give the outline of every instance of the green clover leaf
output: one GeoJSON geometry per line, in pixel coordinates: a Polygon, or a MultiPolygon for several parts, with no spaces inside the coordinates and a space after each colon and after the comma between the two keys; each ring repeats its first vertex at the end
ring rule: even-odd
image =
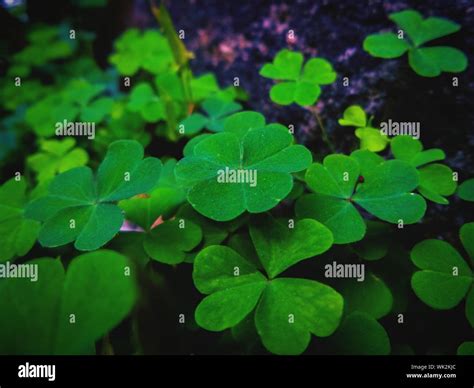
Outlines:
{"type": "MultiPolygon", "coordinates": [[[[456,249],[446,242],[441,240],[428,239],[417,244],[411,251],[411,261],[421,270],[414,273],[411,280],[412,287],[416,295],[425,303],[434,309],[451,309],[458,305],[466,297],[465,315],[470,323],[474,328],[474,303],[473,272],[456,249]]],[[[462,227],[460,233],[462,242],[472,261],[473,258],[474,223],[468,223],[462,227]]]]}
{"type": "Polygon", "coordinates": [[[365,273],[363,282],[356,279],[343,279],[336,282],[335,287],[341,294],[344,298],[344,310],[346,314],[350,314],[354,312],[363,312],[375,319],[379,319],[385,316],[391,312],[394,298],[390,289],[381,278],[370,272],[365,273]]]}
{"type": "Polygon", "coordinates": [[[132,112],[139,112],[145,121],[150,122],[154,122],[166,118],[165,108],[163,102],[156,94],[152,87],[146,83],[140,83],[133,88],[130,96],[130,100],[128,104],[128,109],[132,112]]]}
{"type": "Polygon", "coordinates": [[[400,135],[393,138],[391,142],[391,149],[393,156],[397,159],[403,160],[411,164],[415,167],[419,167],[435,161],[437,161],[445,159],[445,153],[440,149],[435,149],[423,150],[423,146],[420,141],[409,136],[400,135]]]}
{"type": "Polygon", "coordinates": [[[64,172],[73,168],[86,165],[89,159],[87,152],[80,148],[74,148],[76,143],[75,139],[71,138],[69,138],[62,140],[43,140],[40,144],[41,151],[27,158],[27,162],[37,174],[37,178],[40,183],[53,179],[56,174],[64,172]]]}
{"type": "Polygon", "coordinates": [[[60,261],[48,258],[36,259],[26,264],[37,265],[38,276],[36,282],[29,279],[8,279],[0,284],[3,297],[0,302],[1,308],[5,314],[0,321],[0,354],[88,354],[95,353],[94,343],[119,324],[131,311],[137,297],[137,290],[129,259],[115,252],[107,250],[101,250],[76,257],[69,266],[66,274],[60,261]]]}
{"type": "Polygon", "coordinates": [[[119,207],[124,210],[126,218],[144,229],[140,242],[143,246],[144,252],[152,259],[167,264],[176,264],[181,263],[188,259],[189,252],[201,242],[203,235],[200,224],[194,223],[185,216],[177,216],[171,220],[163,220],[175,215],[179,206],[184,203],[186,196],[184,190],[178,186],[175,180],[174,172],[176,161],[171,159],[164,164],[160,178],[154,189],[146,196],[140,195],[130,199],[119,201],[119,207]]]}
{"type": "Polygon", "coordinates": [[[205,115],[198,113],[194,113],[182,121],[178,127],[182,129],[184,134],[189,135],[193,135],[205,128],[213,132],[219,132],[223,131],[225,119],[230,115],[242,109],[241,105],[235,102],[214,98],[209,98],[202,103],[202,110],[207,114],[205,115]]]}
{"type": "Polygon", "coordinates": [[[351,246],[352,250],[361,258],[368,261],[373,261],[381,259],[387,255],[390,245],[390,227],[385,223],[367,220],[366,220],[367,230],[363,240],[359,241],[351,246]]]}
{"type": "Polygon", "coordinates": [[[29,75],[32,68],[42,66],[52,61],[69,57],[74,51],[76,42],[63,35],[61,27],[44,25],[32,30],[28,35],[29,44],[22,50],[13,55],[12,65],[7,73],[11,76],[18,76],[25,77],[29,75]]]}
{"type": "Polygon", "coordinates": [[[327,60],[320,58],[313,58],[307,61],[302,70],[303,60],[303,55],[299,52],[293,52],[284,48],[276,54],[273,63],[266,63],[259,72],[264,77],[276,80],[283,81],[273,86],[270,91],[270,97],[272,101],[281,105],[288,105],[292,103],[296,103],[301,106],[306,106],[313,105],[317,100],[321,92],[320,85],[325,85],[333,83],[337,76],[331,65],[327,60]]]}
{"type": "Polygon", "coordinates": [[[414,139],[410,136],[395,136],[391,142],[391,149],[392,153],[396,159],[403,160],[418,168],[419,174],[419,182],[418,191],[426,198],[438,204],[449,204],[449,202],[445,197],[455,193],[457,186],[457,182],[453,179],[454,175],[452,170],[447,166],[435,163],[429,164],[434,161],[443,160],[446,154],[440,149],[435,149],[423,150],[423,144],[418,140],[414,139]]]}
{"type": "Polygon", "coordinates": [[[30,203],[26,211],[28,217],[44,222],[39,235],[39,242],[46,247],[54,247],[64,245],[74,241],[77,250],[93,250],[99,248],[112,239],[119,230],[123,222],[123,216],[119,207],[114,204],[117,200],[128,198],[140,193],[145,193],[151,190],[158,180],[161,169],[161,162],[155,158],[143,158],[143,148],[138,142],[124,140],[112,143],[94,178],[91,168],[85,167],[79,167],[65,172],[57,176],[50,185],[49,194],[30,203]]]}
{"type": "Polygon", "coordinates": [[[474,179],[472,178],[463,182],[459,187],[457,192],[459,197],[464,200],[467,201],[474,201],[474,179]]]}
{"type": "Polygon", "coordinates": [[[255,326],[264,346],[272,353],[281,354],[301,354],[308,345],[312,334],[322,337],[331,335],[337,327],[342,314],[343,298],[329,286],[312,280],[291,278],[273,278],[285,269],[301,260],[321,253],[328,249],[332,243],[330,232],[319,223],[313,220],[302,220],[296,223],[295,228],[284,231],[285,226],[280,222],[269,219],[251,233],[263,266],[267,268],[269,278],[265,277],[254,265],[230,248],[222,246],[210,246],[201,251],[195,259],[193,278],[198,291],[209,295],[201,301],[196,310],[195,317],[198,324],[207,330],[220,331],[236,326],[254,312],[255,326]],[[267,226],[279,234],[272,235],[264,230],[267,226]],[[284,234],[290,240],[284,243],[278,237],[284,234]],[[265,240],[269,235],[272,240],[265,240]]]}
{"type": "Polygon", "coordinates": [[[131,221],[142,228],[146,231],[150,231],[155,222],[159,217],[168,218],[176,213],[177,208],[186,201],[186,195],[183,189],[177,185],[174,174],[176,163],[175,159],[169,159],[163,165],[159,181],[154,187],[147,196],[139,195],[130,199],[123,200],[118,203],[119,207],[124,210],[127,220],[131,221]]]}
{"type": "Polygon", "coordinates": [[[458,348],[457,351],[457,355],[467,356],[471,356],[474,355],[474,341],[465,341],[467,342],[463,342],[458,348]]]}
{"type": "Polygon", "coordinates": [[[101,122],[111,110],[113,105],[112,99],[108,97],[98,97],[105,91],[106,86],[102,84],[93,84],[83,78],[70,81],[63,88],[32,105],[27,109],[25,118],[27,123],[33,128],[38,135],[45,136],[52,136],[55,132],[56,123],[61,123],[65,120],[71,122],[78,118],[82,121],[89,122],[101,122]]]}
{"type": "Polygon", "coordinates": [[[0,262],[4,262],[16,256],[23,256],[28,253],[33,246],[39,233],[40,225],[38,222],[25,218],[24,213],[24,209],[27,203],[26,188],[26,184],[24,179],[17,180],[12,178],[0,187],[0,244],[2,248],[0,250],[0,262]]]}
{"type": "Polygon", "coordinates": [[[355,126],[356,128],[355,133],[356,137],[360,139],[360,150],[368,150],[374,152],[379,152],[385,149],[389,141],[388,137],[381,133],[380,129],[371,127],[371,120],[367,120],[367,116],[364,110],[358,105],[353,105],[347,108],[346,108],[343,114],[343,118],[339,119],[338,123],[343,126],[355,126]]]}
{"type": "Polygon", "coordinates": [[[335,334],[328,340],[333,353],[340,355],[389,355],[391,349],[389,337],[383,326],[368,314],[360,312],[354,312],[346,317],[342,322],[335,334]]]}
{"type": "Polygon", "coordinates": [[[375,153],[368,150],[354,150],[350,156],[355,159],[359,162],[360,172],[362,176],[365,176],[370,173],[379,165],[386,160],[379,155],[375,153]]]}
{"type": "Polygon", "coordinates": [[[285,127],[279,124],[265,125],[264,117],[253,112],[242,112],[229,116],[224,125],[224,131],[201,139],[192,146],[191,154],[179,161],[176,167],[176,178],[189,189],[187,199],[196,210],[207,217],[219,221],[226,221],[235,218],[246,210],[252,213],[260,213],[275,207],[293,188],[293,178],[291,173],[303,170],[311,163],[311,153],[302,145],[293,145],[293,138],[285,127]]]}
{"type": "Polygon", "coordinates": [[[146,235],[144,241],[144,248],[147,254],[153,259],[160,262],[168,264],[176,264],[184,262],[186,258],[186,254],[198,245],[202,239],[202,232],[199,226],[190,221],[182,219],[174,219],[163,223],[157,226],[146,235]]]}
{"type": "Polygon", "coordinates": [[[194,102],[199,102],[208,98],[219,91],[219,86],[216,78],[214,74],[210,73],[207,73],[195,78],[193,78],[190,82],[192,97],[194,102]]]}
{"type": "Polygon", "coordinates": [[[366,228],[365,222],[354,205],[357,204],[380,219],[392,223],[399,223],[401,219],[406,224],[416,223],[423,216],[426,209],[426,204],[422,197],[409,192],[418,186],[418,174],[415,168],[405,162],[395,160],[383,162],[367,172],[363,183],[359,183],[360,167],[357,159],[343,155],[329,155],[324,160],[323,164],[315,163],[309,167],[306,173],[305,180],[314,193],[303,196],[296,202],[296,212],[299,217],[314,218],[324,224],[333,232],[335,244],[343,244],[361,240],[365,234],[366,228]]]}
{"type": "Polygon", "coordinates": [[[296,222],[291,229],[288,224],[281,220],[277,221],[272,220],[271,217],[261,217],[250,225],[250,234],[261,262],[269,277],[273,278],[298,262],[306,258],[318,255],[326,251],[332,246],[333,238],[331,231],[326,227],[320,223],[309,219],[304,219],[296,222]]]}
{"type": "Polygon", "coordinates": [[[449,201],[444,197],[454,194],[458,185],[453,178],[453,171],[448,166],[434,163],[423,167],[419,169],[420,179],[418,190],[424,197],[434,202],[441,204],[449,204],[449,201]]]}
{"type": "Polygon", "coordinates": [[[124,103],[116,103],[111,112],[111,118],[106,127],[102,127],[98,129],[93,146],[98,153],[103,154],[106,152],[108,145],[117,140],[122,140],[126,139],[138,141],[144,147],[148,146],[151,140],[151,135],[145,131],[145,124],[141,114],[132,112],[126,109],[124,103]]]}
{"type": "Polygon", "coordinates": [[[8,110],[14,112],[17,108],[23,104],[30,104],[46,96],[51,89],[52,88],[36,80],[22,80],[21,87],[17,87],[11,80],[4,79],[1,83],[0,93],[2,105],[8,110]]]}
{"type": "Polygon", "coordinates": [[[163,72],[170,68],[174,62],[173,54],[167,40],[157,30],[147,30],[142,33],[136,29],[128,29],[115,43],[115,52],[110,56],[109,61],[116,66],[120,74],[128,76],[135,75],[141,68],[153,74],[158,74],[163,72]]]}
{"type": "MultiPolygon", "coordinates": [[[[203,216],[201,214],[194,210],[192,206],[188,204],[184,204],[179,210],[176,215],[177,218],[189,220],[194,223],[200,226],[202,231],[203,236],[201,248],[203,248],[212,245],[217,245],[223,242],[231,232],[233,232],[245,223],[246,219],[245,215],[228,222],[217,222],[203,216]]],[[[187,260],[191,258],[188,256],[187,260]]]]}
{"type": "Polygon", "coordinates": [[[437,77],[443,72],[450,72],[455,73],[464,71],[467,67],[468,61],[464,53],[457,49],[445,46],[423,47],[425,43],[456,32],[460,30],[460,25],[446,19],[435,17],[424,19],[416,10],[406,10],[389,15],[389,18],[398,25],[409,38],[391,33],[385,33],[370,35],[364,40],[363,49],[375,57],[386,58],[396,58],[408,52],[409,66],[418,74],[425,77],[437,77]]]}

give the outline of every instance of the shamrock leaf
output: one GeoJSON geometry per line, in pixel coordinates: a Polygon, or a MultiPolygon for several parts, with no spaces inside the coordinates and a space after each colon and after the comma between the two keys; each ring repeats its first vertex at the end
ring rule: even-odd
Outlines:
{"type": "Polygon", "coordinates": [[[434,202],[441,204],[449,204],[449,201],[444,196],[452,195],[456,190],[457,184],[453,177],[453,171],[448,166],[434,163],[423,167],[419,169],[419,176],[420,180],[418,190],[424,197],[434,202]]]}
{"type": "MultiPolygon", "coordinates": [[[[102,121],[112,108],[113,103],[111,98],[107,97],[99,97],[99,95],[105,91],[105,85],[101,84],[93,84],[83,78],[70,81],[61,89],[47,97],[41,99],[27,109],[25,118],[27,123],[33,128],[38,135],[45,136],[50,136],[54,134],[57,123],[70,122],[74,121],[78,116],[82,121],[91,122],[98,122],[102,121]]],[[[64,128],[64,133],[55,132],[57,136],[66,136],[67,128],[64,128]]]]}
{"type": "Polygon", "coordinates": [[[443,160],[445,156],[444,152],[440,149],[435,149],[423,150],[423,146],[421,142],[409,136],[395,136],[391,142],[391,151],[395,158],[406,161],[415,167],[419,167],[419,182],[418,191],[426,198],[434,202],[441,204],[447,204],[450,202],[443,196],[448,196],[452,194],[456,191],[457,183],[453,178],[454,176],[453,171],[447,166],[440,164],[428,164],[434,161],[443,160]]]}
{"type": "Polygon", "coordinates": [[[13,55],[13,63],[8,72],[9,75],[27,77],[30,73],[32,68],[42,66],[52,61],[68,57],[73,53],[75,46],[75,41],[70,39],[62,34],[62,30],[60,27],[43,25],[36,28],[28,34],[28,38],[29,44],[22,50],[13,55]]]}
{"type": "Polygon", "coordinates": [[[400,135],[393,138],[391,142],[391,149],[393,156],[397,159],[403,160],[411,164],[415,167],[419,167],[435,161],[443,160],[446,157],[444,152],[440,149],[434,148],[436,149],[423,150],[423,146],[420,141],[409,136],[400,135]]]}
{"type": "Polygon", "coordinates": [[[345,109],[343,114],[343,118],[339,119],[338,123],[343,126],[354,126],[360,128],[364,128],[367,124],[367,117],[365,112],[361,106],[357,105],[352,105],[345,109]]]}
{"type": "Polygon", "coordinates": [[[68,138],[63,140],[45,140],[40,143],[41,152],[33,155],[27,158],[27,162],[37,174],[37,178],[40,183],[47,181],[53,178],[57,173],[61,173],[76,167],[84,166],[88,161],[88,155],[82,148],[74,148],[76,143],[75,139],[71,138],[68,138]]]}
{"type": "Polygon", "coordinates": [[[361,240],[365,234],[366,228],[365,222],[354,205],[358,205],[382,220],[393,223],[403,222],[409,224],[417,222],[423,215],[426,209],[426,203],[420,196],[409,192],[418,186],[418,172],[406,162],[398,161],[386,161],[369,170],[364,177],[364,182],[359,184],[360,170],[359,164],[355,158],[343,155],[329,155],[324,160],[323,164],[315,163],[309,167],[306,173],[305,180],[314,193],[303,196],[296,202],[296,212],[299,217],[314,218],[324,224],[333,232],[335,244],[343,244],[361,240]]]}
{"type": "Polygon", "coordinates": [[[184,262],[186,258],[186,253],[190,251],[200,243],[202,238],[202,232],[200,227],[190,221],[181,219],[174,219],[176,220],[167,221],[159,225],[153,229],[145,236],[144,243],[144,248],[147,254],[153,259],[160,262],[168,264],[176,264],[184,262]]]}
{"type": "Polygon", "coordinates": [[[169,68],[174,62],[173,54],[167,40],[157,30],[147,30],[142,33],[136,29],[128,29],[115,43],[115,51],[109,58],[110,62],[116,66],[120,74],[130,76],[136,74],[141,68],[153,74],[158,74],[163,72],[169,68]]]}
{"type": "Polygon", "coordinates": [[[474,355],[474,341],[465,341],[467,342],[463,342],[458,348],[457,351],[457,355],[466,356],[470,356],[474,355]]]}
{"type": "Polygon", "coordinates": [[[175,159],[169,159],[163,165],[162,171],[158,182],[153,190],[146,196],[140,195],[130,199],[123,200],[118,203],[119,207],[124,210],[127,219],[138,225],[146,231],[150,231],[158,217],[168,218],[174,214],[179,206],[184,202],[186,197],[183,189],[177,185],[174,174],[176,163],[175,159]]]}
{"type": "Polygon", "coordinates": [[[12,178],[0,187],[0,262],[4,262],[16,256],[23,256],[28,253],[35,243],[40,227],[39,222],[24,218],[24,208],[27,202],[26,189],[26,184],[24,179],[18,180],[12,178]]]}
{"type": "MultiPolygon", "coordinates": [[[[411,250],[411,260],[421,270],[413,274],[411,282],[415,294],[424,302],[435,309],[449,309],[453,308],[460,303],[462,299],[466,297],[466,316],[471,325],[474,326],[474,303],[473,274],[471,269],[458,252],[449,243],[439,240],[429,239],[419,243],[411,250]]],[[[461,240],[469,255],[473,254],[472,242],[474,239],[474,222],[463,226],[461,230],[461,240]]]]}
{"type": "Polygon", "coordinates": [[[347,315],[353,312],[363,312],[375,319],[379,319],[389,314],[392,309],[393,301],[392,293],[382,279],[370,272],[364,275],[363,281],[358,281],[358,279],[345,279],[338,281],[336,289],[343,295],[345,307],[344,310],[347,315]]]}
{"type": "Polygon", "coordinates": [[[333,336],[328,339],[331,348],[337,355],[386,355],[390,354],[390,340],[387,333],[382,325],[369,315],[361,312],[354,312],[346,317],[342,322],[340,326],[333,336]]]}
{"type": "Polygon", "coordinates": [[[198,77],[193,78],[190,82],[191,92],[193,101],[197,103],[210,97],[219,91],[219,86],[214,74],[210,73],[202,75],[198,77]]]}
{"type": "Polygon", "coordinates": [[[363,177],[370,173],[380,164],[386,160],[375,153],[368,150],[354,150],[350,156],[355,159],[359,162],[360,172],[363,177]]]}
{"type": "Polygon", "coordinates": [[[147,197],[140,195],[130,199],[120,201],[119,205],[125,212],[127,218],[144,229],[142,240],[143,248],[147,255],[154,260],[167,264],[176,264],[181,263],[187,259],[188,252],[197,246],[202,240],[202,234],[201,227],[185,217],[177,216],[173,220],[162,220],[174,215],[177,209],[185,200],[185,193],[182,188],[177,185],[174,176],[175,160],[170,159],[164,164],[159,182],[147,197]]]}
{"type": "Polygon", "coordinates": [[[193,135],[205,128],[213,132],[222,132],[224,125],[224,120],[231,114],[241,110],[241,105],[232,101],[227,101],[214,98],[206,99],[202,104],[202,110],[207,113],[207,117],[199,113],[194,113],[181,122],[179,126],[178,126],[181,132],[187,135],[193,135]]]}
{"type": "Polygon", "coordinates": [[[459,197],[464,200],[467,201],[474,201],[474,179],[472,178],[463,182],[459,187],[457,192],[459,197]]]}
{"type": "Polygon", "coordinates": [[[352,248],[359,257],[368,261],[373,261],[381,259],[388,253],[390,242],[390,226],[384,223],[375,221],[366,221],[367,227],[367,231],[364,239],[352,245],[352,248]]]}
{"type": "Polygon", "coordinates": [[[321,254],[329,249],[333,243],[333,239],[331,231],[319,222],[309,219],[299,220],[290,228],[288,222],[285,223],[283,220],[275,221],[268,217],[262,217],[250,225],[250,234],[261,262],[271,279],[303,259],[321,254]]]}
{"type": "MultiPolygon", "coordinates": [[[[329,233],[323,234],[320,242],[313,236],[309,242],[299,240],[305,237],[305,228],[309,226],[308,235],[317,230],[325,230],[317,221],[301,220],[294,230],[288,232],[293,242],[286,245],[276,238],[266,243],[263,230],[253,231],[252,238],[259,254],[263,265],[269,269],[269,278],[265,277],[254,265],[230,248],[222,246],[210,246],[201,251],[195,259],[193,278],[196,286],[200,292],[208,295],[198,306],[195,313],[196,322],[206,330],[221,331],[237,325],[255,310],[255,326],[264,346],[270,351],[277,354],[298,354],[303,352],[309,344],[311,333],[321,337],[328,336],[337,328],[342,313],[343,303],[342,297],[330,287],[312,280],[288,278],[273,278],[270,273],[276,275],[293,264],[312,255],[321,253],[330,247],[329,233]],[[295,252],[291,251],[296,245],[297,239],[303,246],[295,252]],[[317,244],[312,247],[312,241],[317,244]]],[[[282,233],[282,225],[275,224],[272,229],[282,233]]]]}
{"type": "Polygon", "coordinates": [[[78,110],[81,121],[99,122],[103,120],[106,115],[110,112],[114,101],[108,97],[98,97],[107,87],[103,84],[99,84],[91,83],[85,79],[79,79],[70,81],[61,93],[63,101],[54,111],[55,117],[60,117],[61,112],[78,110]]]}
{"type": "Polygon", "coordinates": [[[271,209],[287,196],[293,186],[293,179],[291,173],[303,170],[311,163],[311,153],[302,145],[293,145],[293,138],[285,127],[279,124],[265,125],[263,116],[252,112],[242,112],[231,116],[225,122],[223,132],[200,139],[192,148],[191,154],[179,161],[176,167],[176,178],[189,189],[187,196],[188,200],[195,209],[202,214],[217,221],[226,221],[235,218],[246,210],[252,213],[260,213],[271,209]]]}
{"type": "Polygon", "coordinates": [[[375,152],[379,152],[385,149],[389,141],[388,137],[380,132],[380,130],[375,128],[369,127],[363,128],[356,128],[355,133],[356,137],[360,139],[360,149],[363,150],[367,149],[367,150],[375,152]]]}
{"type": "Polygon", "coordinates": [[[202,244],[202,248],[212,245],[217,245],[226,239],[229,234],[239,228],[245,221],[245,217],[240,217],[234,220],[226,222],[217,222],[203,216],[192,208],[189,204],[184,204],[179,210],[176,215],[177,218],[189,220],[200,226],[203,234],[202,244]]]}
{"type": "Polygon", "coordinates": [[[30,104],[35,101],[37,101],[47,95],[51,88],[46,85],[42,85],[38,80],[22,80],[21,87],[15,86],[15,83],[10,80],[5,79],[1,84],[0,93],[2,105],[8,110],[13,112],[20,106],[24,104],[30,104]]]}
{"type": "Polygon", "coordinates": [[[378,129],[371,127],[371,120],[367,120],[366,112],[358,105],[352,105],[345,110],[343,114],[343,118],[339,119],[338,123],[343,126],[356,126],[355,134],[360,140],[360,150],[368,150],[374,152],[378,152],[384,150],[389,142],[389,138],[378,129]]]}
{"type": "Polygon", "coordinates": [[[166,118],[165,109],[162,101],[155,93],[151,86],[146,83],[140,83],[133,88],[130,97],[130,101],[128,104],[128,109],[133,112],[139,112],[145,121],[150,122],[154,122],[166,118]]]}
{"type": "Polygon", "coordinates": [[[143,148],[138,142],[124,140],[112,143],[95,177],[89,167],[79,167],[65,172],[57,176],[50,185],[48,195],[31,202],[26,211],[28,217],[44,222],[39,235],[39,242],[46,247],[56,247],[75,241],[75,247],[79,250],[93,250],[102,246],[114,237],[119,230],[123,222],[122,210],[113,203],[121,199],[129,198],[140,193],[145,193],[152,189],[158,180],[161,169],[161,162],[154,158],[143,158],[143,148]]]}
{"type": "Polygon", "coordinates": [[[415,10],[405,10],[390,15],[389,18],[399,26],[402,32],[397,35],[392,33],[377,34],[366,37],[363,44],[364,50],[368,52],[373,56],[383,58],[396,58],[408,52],[409,65],[418,74],[425,77],[435,77],[444,72],[461,72],[466,69],[468,62],[464,53],[455,48],[443,46],[422,47],[425,43],[461,30],[459,25],[446,19],[431,17],[425,19],[415,10]],[[408,38],[404,37],[405,32],[408,38]]]}
{"type": "Polygon", "coordinates": [[[331,65],[327,60],[320,58],[313,58],[307,61],[302,70],[303,60],[303,55],[299,52],[293,52],[284,48],[276,54],[273,63],[266,63],[259,72],[264,77],[276,80],[283,81],[273,86],[270,91],[270,98],[275,102],[281,105],[288,105],[292,103],[296,103],[301,106],[306,106],[313,105],[317,100],[321,92],[320,85],[332,84],[336,78],[336,74],[331,65]]]}
{"type": "Polygon", "coordinates": [[[125,139],[132,140],[137,140],[144,148],[151,142],[151,135],[145,131],[145,124],[141,114],[131,112],[125,108],[124,104],[119,103],[112,109],[111,116],[111,120],[107,122],[107,126],[98,129],[93,146],[100,154],[106,153],[107,146],[117,140],[121,140],[125,139]]]}
{"type": "Polygon", "coordinates": [[[94,343],[116,326],[129,314],[135,302],[137,295],[135,280],[131,273],[131,264],[127,258],[112,251],[103,250],[76,257],[69,266],[66,274],[60,261],[48,258],[38,259],[26,263],[37,266],[38,275],[36,282],[29,279],[8,279],[0,284],[1,292],[5,296],[0,302],[2,310],[5,314],[0,321],[0,354],[84,354],[95,353],[94,343]]]}

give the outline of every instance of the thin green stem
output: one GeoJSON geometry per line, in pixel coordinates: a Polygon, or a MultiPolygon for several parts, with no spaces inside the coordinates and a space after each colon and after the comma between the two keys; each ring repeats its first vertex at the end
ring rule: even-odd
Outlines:
{"type": "Polygon", "coordinates": [[[312,112],[314,115],[318,123],[321,133],[322,138],[326,145],[327,145],[333,154],[335,152],[335,148],[330,140],[326,130],[323,124],[320,116],[316,109],[312,110],[312,112]]]}

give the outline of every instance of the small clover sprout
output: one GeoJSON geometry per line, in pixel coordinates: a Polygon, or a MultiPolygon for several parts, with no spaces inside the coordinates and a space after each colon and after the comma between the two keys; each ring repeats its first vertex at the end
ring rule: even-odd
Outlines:
{"type": "Polygon", "coordinates": [[[272,101],[281,105],[287,105],[295,103],[301,106],[309,106],[314,104],[318,99],[321,93],[321,89],[320,85],[325,85],[333,83],[337,76],[332,66],[327,60],[320,58],[310,58],[303,67],[303,57],[302,53],[283,49],[276,54],[273,63],[266,63],[259,72],[264,77],[280,81],[270,89],[270,97],[272,101]]]}
{"type": "Polygon", "coordinates": [[[374,128],[371,123],[372,118],[368,120],[365,111],[358,105],[352,105],[345,110],[343,114],[343,118],[339,119],[338,123],[343,126],[352,126],[356,127],[355,135],[360,139],[360,150],[368,150],[374,152],[379,152],[385,149],[389,141],[388,137],[380,132],[380,129],[374,128]]]}

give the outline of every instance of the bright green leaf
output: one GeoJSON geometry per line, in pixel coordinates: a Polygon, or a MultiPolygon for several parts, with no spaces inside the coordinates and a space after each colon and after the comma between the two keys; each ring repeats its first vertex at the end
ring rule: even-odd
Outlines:
{"type": "Polygon", "coordinates": [[[29,205],[26,212],[28,217],[44,222],[39,235],[39,240],[42,245],[48,247],[60,246],[76,240],[75,247],[80,250],[94,250],[104,245],[118,232],[123,222],[123,216],[119,208],[112,202],[131,197],[140,193],[145,193],[151,190],[158,180],[161,170],[161,162],[154,158],[143,158],[143,148],[137,141],[116,141],[110,145],[109,150],[99,168],[95,180],[91,170],[86,167],[80,167],[70,170],[58,175],[49,186],[49,193],[44,197],[38,198],[29,205]]]}

